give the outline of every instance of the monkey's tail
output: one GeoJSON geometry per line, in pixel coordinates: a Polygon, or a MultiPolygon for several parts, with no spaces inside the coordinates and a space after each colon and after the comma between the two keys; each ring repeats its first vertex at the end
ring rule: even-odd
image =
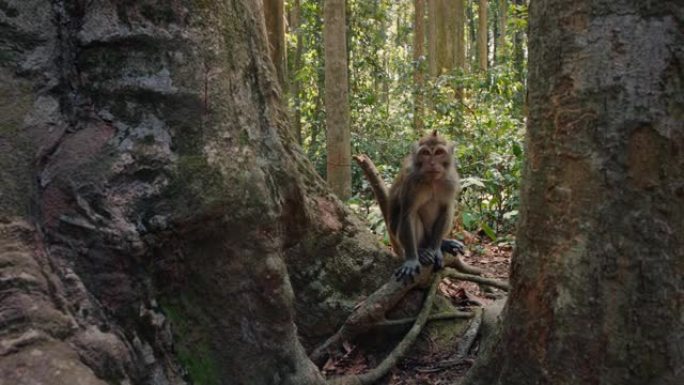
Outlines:
{"type": "Polygon", "coordinates": [[[366,154],[360,154],[353,157],[354,159],[362,170],[372,189],[379,205],[386,225],[389,226],[389,195],[388,190],[385,184],[371,159],[366,154]]]}

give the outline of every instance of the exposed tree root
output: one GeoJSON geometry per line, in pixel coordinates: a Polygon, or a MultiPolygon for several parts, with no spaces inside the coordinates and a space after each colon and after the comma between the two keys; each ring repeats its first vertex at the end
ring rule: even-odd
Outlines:
{"type": "Polygon", "coordinates": [[[453,359],[440,362],[431,367],[418,369],[421,372],[435,372],[463,364],[479,333],[482,324],[483,308],[478,308],[473,311],[475,315],[468,328],[461,338],[458,344],[456,353],[453,359]]]}
{"type": "Polygon", "coordinates": [[[311,360],[320,367],[327,359],[330,351],[334,350],[341,346],[343,341],[351,340],[358,335],[371,329],[375,324],[386,321],[385,314],[391,309],[411,290],[415,287],[425,286],[429,281],[433,274],[431,269],[425,268],[415,277],[415,281],[407,284],[392,277],[379,289],[372,294],[362,303],[353,312],[338,331],[320,346],[313,351],[310,356],[311,360]]]}
{"type": "Polygon", "coordinates": [[[368,385],[374,383],[386,375],[396,364],[401,359],[420,333],[428,320],[439,282],[441,281],[442,273],[434,274],[432,283],[424,301],[423,306],[414,323],[409,331],[390,354],[376,367],[368,372],[363,374],[346,376],[330,380],[329,383],[337,385],[354,385],[359,384],[368,385]]]}
{"type": "Polygon", "coordinates": [[[460,272],[454,269],[447,268],[445,273],[447,277],[449,277],[461,280],[469,281],[484,285],[490,286],[498,288],[507,292],[509,291],[509,284],[505,282],[496,279],[483,277],[482,276],[466,274],[460,272]]]}
{"type": "MultiPolygon", "coordinates": [[[[447,320],[459,318],[472,318],[475,313],[469,312],[453,311],[430,315],[428,318],[428,322],[442,320],[447,320]]],[[[399,326],[415,322],[416,318],[404,318],[402,319],[394,319],[383,321],[372,326],[376,327],[392,327],[399,326]]]]}

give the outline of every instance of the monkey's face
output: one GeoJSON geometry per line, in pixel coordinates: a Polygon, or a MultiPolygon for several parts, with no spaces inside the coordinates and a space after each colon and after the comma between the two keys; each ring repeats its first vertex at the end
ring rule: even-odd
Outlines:
{"type": "Polygon", "coordinates": [[[429,180],[439,180],[445,175],[452,162],[452,156],[448,148],[444,145],[440,144],[434,145],[423,145],[418,148],[416,155],[416,165],[421,175],[425,175],[429,180]]]}

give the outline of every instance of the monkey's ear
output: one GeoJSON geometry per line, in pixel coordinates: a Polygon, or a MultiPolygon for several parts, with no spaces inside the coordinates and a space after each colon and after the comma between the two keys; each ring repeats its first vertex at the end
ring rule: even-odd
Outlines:
{"type": "Polygon", "coordinates": [[[455,151],[456,143],[454,142],[448,142],[447,147],[447,151],[450,156],[453,156],[455,151]]]}
{"type": "Polygon", "coordinates": [[[435,137],[439,136],[438,135],[438,133],[436,129],[434,130],[433,131],[431,135],[435,137]]]}

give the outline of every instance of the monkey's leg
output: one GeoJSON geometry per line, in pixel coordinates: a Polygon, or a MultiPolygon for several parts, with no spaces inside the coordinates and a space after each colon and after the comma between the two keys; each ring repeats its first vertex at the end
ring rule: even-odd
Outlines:
{"type": "Polygon", "coordinates": [[[441,246],[443,242],[442,238],[448,231],[452,217],[449,213],[449,207],[442,207],[439,214],[434,222],[431,230],[426,239],[426,245],[433,258],[433,267],[436,272],[444,267],[442,250],[441,246]]]}
{"type": "Polygon", "coordinates": [[[395,273],[396,279],[405,281],[412,280],[420,272],[421,264],[418,257],[417,244],[421,241],[423,225],[417,213],[407,213],[403,217],[398,226],[398,238],[403,248],[405,260],[403,264],[395,273]]]}

